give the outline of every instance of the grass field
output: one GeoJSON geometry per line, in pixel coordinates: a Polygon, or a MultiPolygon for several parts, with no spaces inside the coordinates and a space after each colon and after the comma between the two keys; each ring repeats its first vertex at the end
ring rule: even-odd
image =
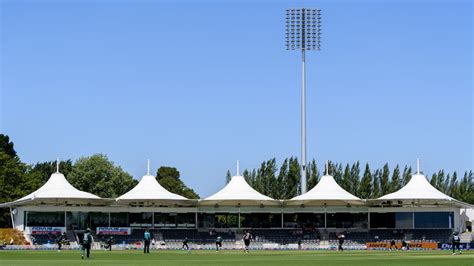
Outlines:
{"type": "Polygon", "coordinates": [[[244,265],[248,266],[263,265],[349,265],[353,266],[364,265],[381,265],[385,266],[400,265],[434,266],[439,265],[474,266],[474,251],[467,251],[460,255],[452,256],[450,251],[410,251],[406,252],[368,251],[346,251],[342,252],[330,251],[254,251],[249,254],[245,254],[240,251],[221,251],[217,253],[213,251],[194,251],[189,254],[184,251],[153,251],[149,254],[144,254],[140,251],[93,251],[89,260],[81,260],[79,251],[63,251],[59,254],[55,251],[0,251],[0,265],[31,265],[35,266],[46,265],[165,265],[244,265]]]}

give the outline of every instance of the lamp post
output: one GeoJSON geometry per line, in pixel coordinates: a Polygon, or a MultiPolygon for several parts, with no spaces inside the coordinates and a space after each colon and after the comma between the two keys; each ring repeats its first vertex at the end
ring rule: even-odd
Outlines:
{"type": "Polygon", "coordinates": [[[300,191],[302,195],[307,192],[306,181],[306,99],[306,79],[305,52],[313,50],[318,51],[320,50],[321,28],[321,9],[311,9],[302,8],[298,9],[286,9],[286,50],[301,50],[302,56],[302,69],[301,104],[301,187],[300,191]]]}

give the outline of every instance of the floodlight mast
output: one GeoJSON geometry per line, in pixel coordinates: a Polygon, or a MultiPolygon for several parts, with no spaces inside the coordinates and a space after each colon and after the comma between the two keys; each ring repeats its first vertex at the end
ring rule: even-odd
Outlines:
{"type": "Polygon", "coordinates": [[[321,9],[311,9],[302,8],[298,9],[286,9],[286,50],[301,50],[302,54],[302,73],[301,96],[301,186],[300,193],[303,194],[307,192],[306,164],[307,160],[306,155],[306,77],[305,54],[306,50],[320,50],[321,28],[321,9]]]}

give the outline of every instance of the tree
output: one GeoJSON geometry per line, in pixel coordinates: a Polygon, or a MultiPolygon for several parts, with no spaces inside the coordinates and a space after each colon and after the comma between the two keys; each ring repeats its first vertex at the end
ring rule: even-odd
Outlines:
{"type": "Polygon", "coordinates": [[[227,170],[226,177],[226,183],[227,185],[230,181],[232,177],[230,170],[227,170]]]}
{"type": "Polygon", "coordinates": [[[372,183],[373,182],[372,178],[372,174],[370,170],[369,165],[367,162],[366,164],[362,180],[361,179],[359,190],[357,195],[363,199],[367,199],[371,198],[373,190],[372,183]]]}
{"type": "Polygon", "coordinates": [[[401,187],[400,172],[399,165],[397,164],[392,175],[390,188],[390,192],[394,192],[399,190],[401,187]]]}
{"type": "Polygon", "coordinates": [[[381,193],[380,183],[381,175],[381,171],[382,170],[378,169],[374,172],[373,179],[373,198],[377,198],[381,196],[382,196],[381,193]]]}
{"type": "Polygon", "coordinates": [[[445,174],[443,170],[439,170],[441,171],[438,171],[437,178],[437,184],[436,182],[435,186],[438,190],[442,191],[446,190],[444,189],[445,179],[445,174]]]}
{"type": "Polygon", "coordinates": [[[444,182],[442,189],[443,189],[442,192],[446,194],[449,194],[449,186],[451,177],[449,173],[448,173],[444,182]]]}
{"type": "Polygon", "coordinates": [[[351,175],[350,166],[351,165],[347,164],[346,165],[341,182],[342,183],[339,183],[344,190],[349,191],[350,189],[351,183],[351,179],[350,181],[351,175]]]}
{"type": "Polygon", "coordinates": [[[410,172],[412,172],[412,168],[410,167],[405,166],[404,169],[402,176],[402,184],[400,185],[404,186],[410,181],[412,173],[410,172]]]}
{"type": "Polygon", "coordinates": [[[289,162],[287,180],[287,185],[285,193],[285,199],[290,199],[298,195],[298,193],[300,190],[300,185],[301,175],[300,166],[298,162],[297,158],[290,157],[289,162]]]}
{"type": "Polygon", "coordinates": [[[438,181],[438,177],[437,173],[433,173],[431,178],[430,180],[430,184],[434,187],[436,188],[438,181]]]}
{"type": "Polygon", "coordinates": [[[277,172],[276,159],[274,158],[264,162],[263,162],[257,172],[257,176],[258,182],[254,188],[259,192],[273,198],[280,193],[276,193],[275,188],[277,187],[276,170],[277,172]]]}
{"type": "Polygon", "coordinates": [[[309,163],[308,169],[309,174],[308,175],[309,177],[307,181],[307,187],[308,191],[310,190],[319,182],[320,178],[320,174],[318,168],[314,159],[309,163]]]}
{"type": "Polygon", "coordinates": [[[8,135],[0,134],[0,151],[6,154],[8,157],[13,158],[16,156],[17,156],[17,154],[14,148],[14,144],[10,139],[8,135]]]}
{"type": "MultiPolygon", "coordinates": [[[[21,162],[14,149],[14,145],[7,135],[0,134],[0,201],[1,203],[13,201],[18,199],[25,195],[24,177],[27,168],[25,164],[21,162]]],[[[0,227],[10,227],[11,223],[10,212],[8,208],[0,208],[0,227]]]]}
{"type": "MultiPolygon", "coordinates": [[[[332,174],[336,183],[340,184],[342,183],[343,175],[344,173],[342,168],[342,164],[336,163],[332,169],[333,173],[332,174]]],[[[330,168],[331,170],[331,167],[330,168]]]]}
{"type": "Polygon", "coordinates": [[[173,167],[161,166],[157,171],[156,177],[158,182],[166,189],[171,192],[182,196],[191,199],[199,199],[199,195],[192,189],[187,187],[180,178],[180,174],[177,168],[173,167]]]}
{"type": "Polygon", "coordinates": [[[276,180],[277,182],[276,175],[277,170],[276,159],[274,158],[266,162],[265,174],[263,177],[264,182],[265,186],[265,194],[268,195],[273,198],[276,196],[276,180]]]}
{"type": "Polygon", "coordinates": [[[352,165],[350,173],[350,186],[348,191],[352,194],[354,195],[358,194],[359,187],[360,183],[360,164],[358,160],[357,162],[352,165]]]}
{"type": "Polygon", "coordinates": [[[448,195],[454,198],[457,198],[458,196],[458,189],[457,172],[455,171],[451,179],[448,190],[448,195]]]}
{"type": "Polygon", "coordinates": [[[282,164],[279,171],[277,179],[278,187],[278,189],[276,199],[285,199],[288,189],[288,163],[288,159],[285,159],[282,164]]]}
{"type": "Polygon", "coordinates": [[[458,190],[459,196],[458,200],[460,200],[467,203],[474,204],[474,191],[473,176],[473,172],[471,171],[468,172],[466,171],[462,180],[459,185],[459,189],[458,190]]]}
{"type": "Polygon", "coordinates": [[[389,178],[390,172],[388,164],[386,163],[383,167],[380,184],[381,186],[381,194],[384,195],[388,194],[390,191],[390,182],[389,178]]]}
{"type": "Polygon", "coordinates": [[[252,186],[253,182],[254,182],[251,177],[250,172],[249,173],[248,169],[245,169],[243,172],[242,176],[243,176],[247,183],[251,186],[252,186]]]}
{"type": "Polygon", "coordinates": [[[100,154],[96,154],[91,156],[79,158],[75,163],[71,172],[66,177],[71,184],[78,189],[94,194],[100,197],[109,198],[113,198],[118,197],[132,189],[138,182],[137,180],[133,179],[131,175],[122,170],[122,168],[118,166],[114,166],[113,162],[108,159],[106,155],[100,154]]]}

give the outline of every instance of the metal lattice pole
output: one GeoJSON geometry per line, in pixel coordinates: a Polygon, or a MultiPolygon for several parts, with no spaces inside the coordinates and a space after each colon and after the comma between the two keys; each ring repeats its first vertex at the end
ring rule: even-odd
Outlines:
{"type": "Polygon", "coordinates": [[[306,65],[305,52],[311,50],[320,50],[321,28],[321,9],[308,9],[303,8],[299,9],[286,9],[286,50],[301,50],[302,54],[302,69],[301,104],[301,187],[300,191],[302,195],[307,192],[306,164],[307,160],[306,155],[306,65]]]}

